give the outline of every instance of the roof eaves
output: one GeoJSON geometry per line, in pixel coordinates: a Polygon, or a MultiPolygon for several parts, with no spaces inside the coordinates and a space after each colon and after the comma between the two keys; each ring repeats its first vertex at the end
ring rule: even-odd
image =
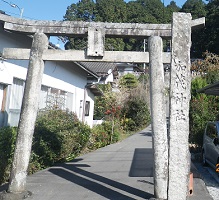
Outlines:
{"type": "Polygon", "coordinates": [[[103,96],[103,92],[98,88],[96,84],[87,84],[86,87],[87,88],[96,96],[103,96]]]}
{"type": "Polygon", "coordinates": [[[73,62],[76,64],[81,68],[96,78],[99,79],[99,78],[98,74],[97,74],[90,70],[85,67],[78,62],[73,62]]]}

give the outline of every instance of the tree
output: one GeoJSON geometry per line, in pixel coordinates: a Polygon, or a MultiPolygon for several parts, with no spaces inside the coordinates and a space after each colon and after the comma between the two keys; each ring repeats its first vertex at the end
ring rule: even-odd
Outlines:
{"type": "Polygon", "coordinates": [[[191,69],[192,71],[197,73],[202,76],[202,77],[206,79],[207,84],[211,84],[217,82],[215,81],[219,81],[219,56],[215,54],[207,52],[205,52],[203,58],[204,56],[204,60],[198,60],[192,64],[191,69]]]}
{"type": "MultiPolygon", "coordinates": [[[[67,7],[66,13],[64,16],[64,20],[73,21],[95,21],[96,19],[97,12],[96,7],[96,5],[93,0],[82,0],[77,3],[74,3],[67,7]]],[[[81,50],[86,48],[87,46],[87,40],[86,38],[78,37],[70,37],[69,36],[68,41],[65,45],[65,49],[76,49],[81,50]]]]}
{"type": "MultiPolygon", "coordinates": [[[[206,6],[203,2],[202,0],[187,0],[180,11],[181,12],[191,13],[193,19],[201,18],[206,16],[206,6]]],[[[191,57],[201,57],[203,52],[206,50],[204,45],[202,44],[206,43],[204,41],[205,35],[202,31],[200,34],[200,31],[195,30],[193,31],[192,32],[192,42],[191,53],[191,57]]]]}
{"type": "MultiPolygon", "coordinates": [[[[98,12],[98,21],[107,22],[121,23],[127,21],[127,17],[126,4],[124,1],[125,0],[107,0],[109,1],[103,0],[96,0],[96,5],[98,12]]],[[[106,38],[105,43],[105,48],[106,50],[115,51],[123,51],[124,49],[125,43],[124,45],[123,39],[119,38],[113,39],[115,38],[106,38]]]]}
{"type": "Polygon", "coordinates": [[[136,88],[138,84],[138,80],[135,75],[129,73],[125,75],[121,77],[121,78],[119,82],[119,86],[122,87],[123,87],[129,91],[132,89],[136,88]]]}
{"type": "Polygon", "coordinates": [[[206,28],[204,34],[205,37],[204,38],[205,50],[207,50],[213,53],[219,54],[219,47],[218,49],[219,43],[219,0],[213,0],[209,2],[206,7],[207,11],[206,24],[206,28]]]}
{"type": "Polygon", "coordinates": [[[191,90],[190,113],[189,112],[190,118],[190,142],[195,144],[202,145],[202,140],[205,126],[207,121],[211,121],[218,120],[219,109],[218,105],[219,99],[217,96],[207,95],[198,93],[197,90],[202,88],[206,86],[207,84],[211,84],[219,80],[219,56],[211,53],[206,52],[205,55],[204,60],[199,60],[196,62],[192,63],[191,70],[196,72],[200,75],[192,81],[191,90]]]}
{"type": "Polygon", "coordinates": [[[167,16],[167,22],[171,22],[172,20],[172,16],[173,12],[179,12],[180,8],[180,7],[177,6],[175,1],[171,1],[169,5],[168,4],[165,10],[165,12],[167,16]]]}
{"type": "Polygon", "coordinates": [[[112,91],[112,88],[110,84],[99,84],[98,87],[102,90],[104,94],[103,96],[95,97],[94,112],[94,119],[98,120],[103,119],[106,115],[106,111],[111,109],[112,105],[117,106],[116,104],[116,100],[115,95],[112,91]]]}
{"type": "MultiPolygon", "coordinates": [[[[64,20],[76,21],[90,21],[113,22],[126,22],[127,20],[126,3],[122,0],[112,0],[108,1],[104,0],[97,0],[95,4],[93,0],[83,0],[76,3],[75,3],[68,7],[65,16],[64,15],[64,20]]],[[[67,42],[65,46],[65,49],[77,49],[82,50],[86,48],[87,46],[87,38],[73,37],[75,38],[69,37],[67,42]]],[[[120,51],[124,50],[125,45],[123,41],[123,39],[119,38],[114,39],[112,38],[106,38],[105,43],[105,49],[108,50],[115,51],[120,51]]]]}
{"type": "Polygon", "coordinates": [[[144,3],[145,2],[139,1],[131,1],[127,3],[127,22],[134,23],[151,23],[157,21],[155,17],[149,12],[145,9],[147,8],[144,3]]]}
{"type": "Polygon", "coordinates": [[[183,12],[187,13],[191,13],[193,19],[202,18],[200,17],[205,17],[206,15],[205,5],[202,0],[187,0],[180,11],[183,12]]]}
{"type": "Polygon", "coordinates": [[[127,20],[126,3],[125,4],[124,0],[96,0],[96,4],[99,16],[99,21],[106,22],[126,22],[127,20]]]}
{"type": "Polygon", "coordinates": [[[93,0],[82,0],[77,3],[74,3],[67,7],[66,14],[64,16],[64,20],[75,21],[94,21],[96,16],[96,6],[93,0]]]}

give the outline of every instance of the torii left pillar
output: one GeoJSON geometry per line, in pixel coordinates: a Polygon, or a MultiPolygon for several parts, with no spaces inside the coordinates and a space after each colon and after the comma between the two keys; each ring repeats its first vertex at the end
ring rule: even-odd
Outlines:
{"type": "Polygon", "coordinates": [[[24,194],[26,191],[26,184],[27,172],[31,150],[33,136],[35,124],[38,108],[41,86],[42,79],[44,70],[44,62],[42,58],[44,51],[48,49],[48,37],[43,33],[35,33],[32,44],[29,62],[24,93],[19,124],[18,127],[18,132],[14,156],[10,178],[8,192],[12,194],[24,194]]]}

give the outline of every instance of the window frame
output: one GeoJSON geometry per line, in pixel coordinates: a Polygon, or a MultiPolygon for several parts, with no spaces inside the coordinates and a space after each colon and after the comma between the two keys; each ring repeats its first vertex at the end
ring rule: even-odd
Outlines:
{"type": "Polygon", "coordinates": [[[85,116],[89,116],[90,108],[90,101],[86,101],[85,104],[85,116]]]}

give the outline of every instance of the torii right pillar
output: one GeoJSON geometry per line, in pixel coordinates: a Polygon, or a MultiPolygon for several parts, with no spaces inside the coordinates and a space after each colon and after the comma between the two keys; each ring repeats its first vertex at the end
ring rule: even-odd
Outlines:
{"type": "Polygon", "coordinates": [[[191,31],[192,19],[191,14],[185,13],[173,13],[172,32],[172,55],[171,62],[170,85],[170,116],[169,139],[169,172],[168,195],[168,200],[186,200],[188,193],[188,187],[190,167],[190,157],[188,144],[189,132],[189,109],[191,80],[190,67],[190,58],[191,36],[191,31]]]}

